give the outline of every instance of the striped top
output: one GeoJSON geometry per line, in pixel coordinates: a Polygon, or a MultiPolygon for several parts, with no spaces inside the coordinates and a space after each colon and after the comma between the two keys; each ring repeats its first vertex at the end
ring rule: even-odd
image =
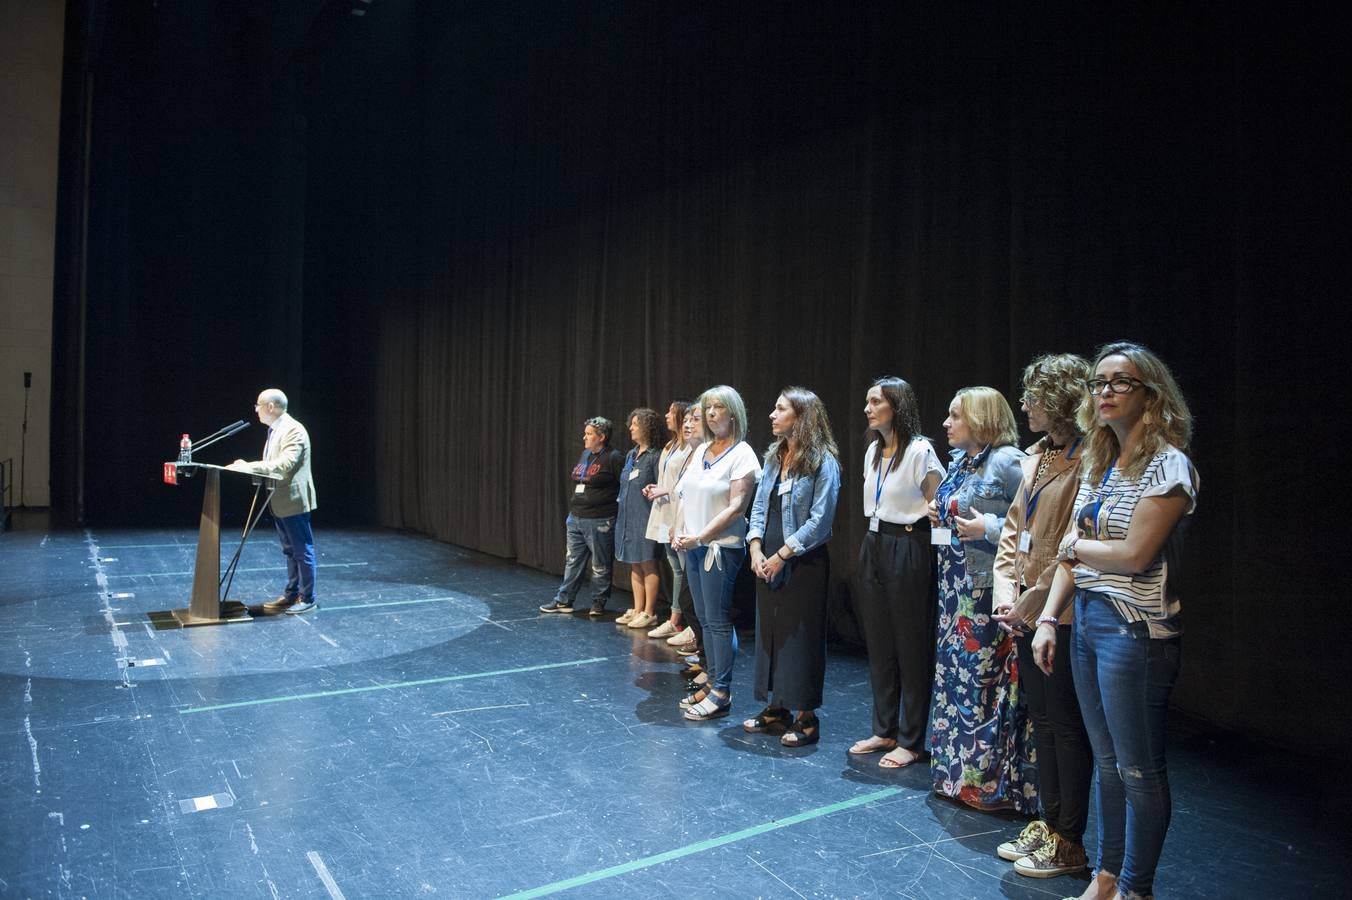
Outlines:
{"type": "MultiPolygon", "coordinates": [[[[1182,451],[1172,446],[1151,460],[1138,480],[1124,479],[1119,469],[1114,469],[1104,484],[1097,479],[1083,481],[1076,495],[1074,523],[1093,523],[1097,506],[1097,537],[1106,540],[1125,540],[1137,504],[1145,497],[1164,496],[1176,489],[1182,490],[1189,500],[1185,515],[1191,515],[1195,507],[1199,478],[1196,469],[1182,451]]],[[[1079,561],[1073,569],[1076,588],[1105,594],[1127,622],[1147,621],[1151,637],[1173,637],[1181,631],[1178,617],[1181,607],[1176,589],[1179,567],[1179,549],[1183,520],[1181,519],[1152,564],[1143,572],[1134,575],[1102,573],[1079,561]]],[[[1096,536],[1092,529],[1083,535],[1089,539],[1096,536]]]]}

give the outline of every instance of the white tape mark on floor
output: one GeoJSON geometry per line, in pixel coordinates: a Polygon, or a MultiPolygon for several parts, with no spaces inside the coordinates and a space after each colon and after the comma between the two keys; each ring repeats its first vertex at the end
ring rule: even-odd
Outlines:
{"type": "Polygon", "coordinates": [[[307,857],[330,896],[334,900],[345,900],[345,896],[334,880],[323,860],[316,851],[307,851],[307,857]]]}

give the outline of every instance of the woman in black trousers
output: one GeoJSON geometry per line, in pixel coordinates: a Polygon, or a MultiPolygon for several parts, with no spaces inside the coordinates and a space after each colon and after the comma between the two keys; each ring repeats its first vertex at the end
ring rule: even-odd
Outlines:
{"type": "Polygon", "coordinates": [[[856,742],[848,752],[859,755],[885,751],[878,764],[885,768],[900,768],[914,763],[923,756],[933,675],[936,605],[933,593],[933,562],[927,506],[945,472],[929,440],[920,435],[918,406],[913,389],[905,380],[889,375],[879,379],[867,390],[865,411],[871,440],[865,455],[863,493],[868,529],[861,547],[854,583],[854,603],[868,652],[873,700],[873,736],[856,742]]]}

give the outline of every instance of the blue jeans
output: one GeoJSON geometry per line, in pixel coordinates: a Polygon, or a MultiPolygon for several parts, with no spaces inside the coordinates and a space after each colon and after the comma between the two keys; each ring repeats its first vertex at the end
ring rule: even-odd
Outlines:
{"type": "Polygon", "coordinates": [[[737,649],[737,640],[731,617],[734,584],[746,555],[745,547],[719,549],[721,568],[717,563],[705,572],[704,561],[710,551],[709,547],[697,547],[686,552],[686,572],[697,617],[702,625],[705,651],[711,672],[713,689],[725,697],[730,695],[732,675],[737,649]]]}
{"type": "Polygon", "coordinates": [[[1081,709],[1092,748],[1098,777],[1095,792],[1098,809],[1098,871],[1118,875],[1118,891],[1149,895],[1172,811],[1165,755],[1165,728],[1167,707],[1180,664],[1180,638],[1151,639],[1145,622],[1127,623],[1103,595],[1080,590],[1076,595],[1072,666],[1081,709]]]}
{"type": "Polygon", "coordinates": [[[590,562],[590,578],[592,589],[592,605],[604,607],[610,596],[614,555],[614,517],[602,518],[582,518],[569,514],[566,520],[566,558],[563,579],[555,595],[555,600],[571,606],[581,585],[584,574],[590,562]]]}
{"type": "Polygon", "coordinates": [[[284,592],[285,596],[310,601],[314,600],[314,595],[317,567],[310,513],[305,512],[291,516],[273,518],[284,555],[287,561],[288,577],[284,592]]]}

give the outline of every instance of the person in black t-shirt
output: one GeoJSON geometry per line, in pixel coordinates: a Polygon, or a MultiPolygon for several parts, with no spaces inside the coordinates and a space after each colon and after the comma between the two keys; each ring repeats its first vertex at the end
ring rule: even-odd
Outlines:
{"type": "Polygon", "coordinates": [[[563,579],[552,601],[540,607],[541,612],[572,613],[575,598],[590,563],[592,599],[589,614],[594,617],[602,615],[610,595],[614,554],[614,527],[618,509],[617,502],[624,457],[608,444],[613,428],[611,421],[602,417],[592,417],[585,422],[583,438],[584,451],[568,477],[572,490],[566,522],[566,555],[563,579]]]}

